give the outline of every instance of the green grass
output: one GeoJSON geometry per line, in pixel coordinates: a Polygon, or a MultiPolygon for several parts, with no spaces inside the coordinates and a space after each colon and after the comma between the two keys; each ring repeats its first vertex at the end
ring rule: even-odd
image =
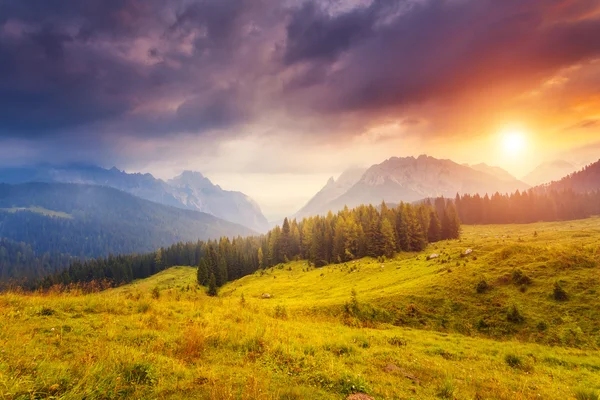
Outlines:
{"type": "Polygon", "coordinates": [[[0,295],[0,398],[79,398],[343,399],[353,392],[365,392],[378,399],[597,399],[600,392],[600,265],[600,218],[579,221],[525,225],[465,227],[462,240],[434,244],[421,254],[404,254],[383,263],[368,259],[315,269],[300,260],[263,271],[224,286],[216,299],[209,297],[195,283],[195,269],[188,267],[176,267],[130,285],[90,295],[59,293],[27,295],[12,293],[0,295]],[[557,282],[567,295],[566,300],[556,301],[554,293],[557,282]],[[483,279],[489,286],[478,294],[477,286],[483,279]],[[442,255],[437,260],[425,260],[433,252],[442,255]],[[460,256],[469,248],[474,252],[468,256],[460,256]],[[272,294],[270,299],[262,299],[262,293],[272,294]],[[521,319],[508,317],[516,311],[521,319]]]}
{"type": "Polygon", "coordinates": [[[10,213],[14,213],[23,211],[27,211],[39,214],[50,217],[62,218],[69,219],[73,219],[72,215],[64,212],[50,210],[40,207],[32,206],[34,207],[22,207],[4,208],[0,208],[0,211],[4,211],[10,213]]]}

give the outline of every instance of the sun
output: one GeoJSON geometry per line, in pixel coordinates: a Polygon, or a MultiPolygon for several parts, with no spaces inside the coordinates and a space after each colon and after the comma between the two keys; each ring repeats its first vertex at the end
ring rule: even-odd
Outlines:
{"type": "Polygon", "coordinates": [[[526,135],[524,131],[513,129],[507,130],[501,133],[502,146],[505,154],[509,156],[518,156],[523,153],[525,149],[527,144],[526,135]]]}

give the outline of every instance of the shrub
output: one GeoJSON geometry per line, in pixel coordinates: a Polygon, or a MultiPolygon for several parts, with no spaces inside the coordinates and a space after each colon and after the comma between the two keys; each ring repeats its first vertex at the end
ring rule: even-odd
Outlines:
{"type": "Polygon", "coordinates": [[[338,380],[339,392],[345,395],[348,395],[356,393],[369,393],[370,389],[367,382],[363,377],[359,375],[355,376],[345,374],[338,380]]]}
{"type": "Polygon", "coordinates": [[[51,308],[45,306],[40,309],[40,310],[37,314],[40,316],[51,316],[55,314],[55,311],[51,308]]]}
{"type": "Polygon", "coordinates": [[[522,359],[518,356],[514,354],[507,354],[505,357],[505,361],[507,365],[511,367],[511,368],[520,369],[523,367],[523,363],[522,359]]]}
{"type": "Polygon", "coordinates": [[[407,344],[406,340],[405,340],[402,338],[395,336],[388,339],[388,343],[394,346],[398,346],[398,347],[402,346],[406,346],[407,344]]]}
{"type": "Polygon", "coordinates": [[[483,319],[479,319],[476,324],[476,328],[480,331],[484,331],[488,329],[489,328],[489,324],[484,320],[483,319]]]}
{"type": "Polygon", "coordinates": [[[488,291],[490,287],[488,283],[484,280],[482,280],[477,284],[476,289],[477,293],[481,294],[486,292],[488,291]]]}
{"type": "Polygon", "coordinates": [[[579,389],[575,391],[575,399],[578,400],[600,400],[600,395],[599,397],[598,393],[591,389],[579,389]]]}
{"type": "Polygon", "coordinates": [[[456,389],[453,382],[449,379],[446,379],[439,388],[437,393],[439,398],[446,399],[453,399],[456,389]]]}
{"type": "Polygon", "coordinates": [[[532,283],[532,279],[525,274],[524,274],[522,270],[518,269],[517,269],[513,271],[512,275],[512,279],[515,284],[522,285],[529,285],[532,283]]]}
{"type": "Polygon", "coordinates": [[[508,311],[507,314],[507,319],[509,322],[516,323],[520,323],[524,322],[524,317],[520,312],[517,306],[516,305],[512,305],[508,311]]]}
{"type": "Polygon", "coordinates": [[[542,332],[547,330],[548,328],[548,324],[546,322],[542,321],[541,321],[537,324],[536,328],[537,326],[538,331],[542,332]]]}
{"type": "Polygon", "coordinates": [[[149,384],[153,384],[155,380],[153,376],[153,370],[151,365],[146,363],[138,363],[127,366],[123,369],[123,376],[125,381],[131,384],[137,384],[142,385],[149,384]]]}
{"type": "Polygon", "coordinates": [[[556,282],[554,286],[553,294],[553,298],[558,301],[564,301],[568,300],[568,296],[566,292],[559,282],[556,282]]]}
{"type": "Polygon", "coordinates": [[[159,299],[160,297],[160,289],[158,287],[154,287],[151,292],[151,297],[154,299],[159,299]]]}
{"type": "Polygon", "coordinates": [[[282,319],[287,319],[288,315],[286,307],[281,305],[277,305],[275,308],[274,314],[275,318],[282,319]]]}
{"type": "Polygon", "coordinates": [[[143,302],[138,304],[137,309],[138,313],[145,313],[149,311],[151,307],[150,308],[150,304],[147,302],[143,302]]]}

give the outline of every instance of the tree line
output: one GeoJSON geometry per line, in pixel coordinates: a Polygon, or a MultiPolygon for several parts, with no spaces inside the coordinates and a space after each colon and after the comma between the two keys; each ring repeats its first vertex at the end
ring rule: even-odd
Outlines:
{"type": "Polygon", "coordinates": [[[423,250],[429,242],[459,238],[461,224],[453,202],[442,198],[417,205],[402,204],[392,208],[383,203],[379,207],[361,206],[352,210],[346,208],[338,213],[306,218],[301,221],[285,219],[282,225],[276,227],[264,235],[232,238],[224,237],[217,240],[178,243],[151,253],[111,256],[88,260],[76,260],[63,270],[24,285],[28,289],[48,288],[55,285],[67,286],[105,280],[115,285],[128,283],[136,279],[145,278],[172,266],[181,265],[198,266],[198,282],[207,286],[212,280],[215,287],[272,266],[295,259],[305,259],[318,268],[334,262],[342,262],[368,256],[392,256],[395,252],[423,250]]]}
{"type": "Polygon", "coordinates": [[[285,218],[281,227],[277,226],[265,235],[258,237],[250,237],[231,242],[225,238],[218,241],[209,241],[198,269],[198,280],[201,285],[220,286],[229,280],[250,274],[257,270],[269,267],[292,260],[304,259],[316,267],[321,267],[331,263],[349,261],[367,256],[374,257],[392,257],[394,253],[406,251],[421,251],[431,242],[448,239],[457,239],[460,234],[461,224],[453,202],[442,198],[416,205],[402,203],[396,207],[390,208],[383,202],[378,208],[371,205],[363,205],[351,210],[347,208],[336,214],[330,213],[326,216],[317,216],[306,218],[299,222],[285,218]]]}
{"type": "Polygon", "coordinates": [[[576,192],[571,189],[561,190],[554,190],[550,187],[538,187],[522,192],[517,191],[511,194],[501,194],[497,193],[491,196],[469,195],[457,195],[454,201],[461,221],[466,224],[495,224],[526,223],[580,219],[600,214],[600,192],[596,191],[584,192],[585,193],[576,192]]]}

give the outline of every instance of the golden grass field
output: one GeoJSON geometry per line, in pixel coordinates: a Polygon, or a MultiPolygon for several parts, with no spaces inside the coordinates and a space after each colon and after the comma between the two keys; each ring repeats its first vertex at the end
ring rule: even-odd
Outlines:
{"type": "Polygon", "coordinates": [[[431,244],[424,253],[407,253],[383,262],[368,258],[314,270],[299,260],[251,275],[222,287],[217,298],[208,297],[195,281],[195,268],[179,266],[126,286],[94,294],[66,293],[27,294],[9,293],[0,294],[0,399],[106,399],[117,398],[164,399],[344,399],[353,393],[365,393],[377,399],[598,399],[600,384],[600,218],[577,221],[521,225],[464,226],[461,240],[431,244]],[[557,301],[556,284],[567,298],[557,301]],[[435,252],[441,257],[427,260],[435,252]]]}

